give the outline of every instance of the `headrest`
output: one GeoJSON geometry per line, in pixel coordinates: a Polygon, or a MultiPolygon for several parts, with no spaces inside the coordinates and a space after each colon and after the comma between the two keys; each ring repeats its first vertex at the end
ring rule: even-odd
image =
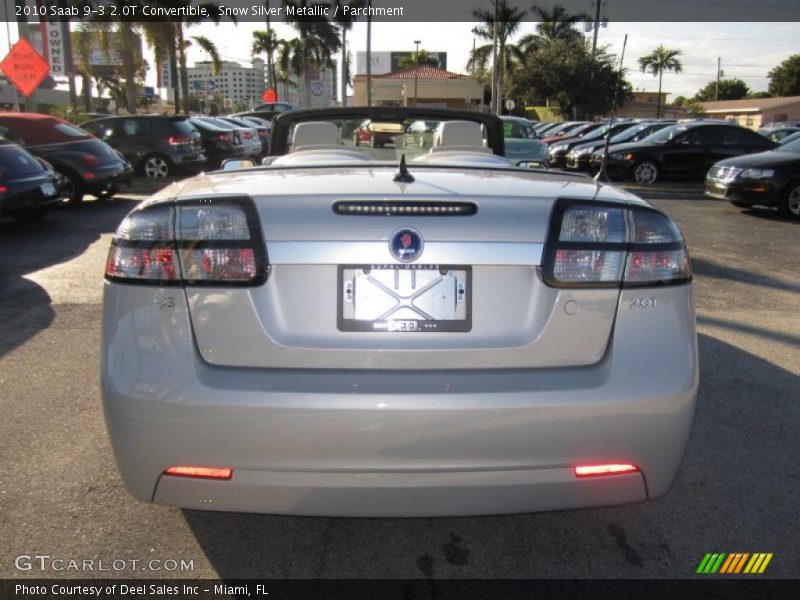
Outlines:
{"type": "Polygon", "coordinates": [[[322,121],[316,122],[305,122],[297,124],[294,131],[293,144],[293,151],[297,151],[309,147],[332,146],[340,146],[340,141],[339,130],[334,123],[322,121]]]}
{"type": "Polygon", "coordinates": [[[480,125],[478,123],[467,121],[447,121],[439,124],[434,139],[434,147],[454,147],[452,146],[484,148],[483,139],[480,125]]]}

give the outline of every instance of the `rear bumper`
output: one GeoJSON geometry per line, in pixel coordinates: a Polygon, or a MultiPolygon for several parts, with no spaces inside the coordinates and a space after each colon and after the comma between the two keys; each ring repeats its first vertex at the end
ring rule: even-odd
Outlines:
{"type": "Polygon", "coordinates": [[[129,492],[141,500],[200,509],[311,515],[384,516],[495,514],[619,504],[658,497],[669,489],[678,469],[691,426],[698,380],[696,343],[691,285],[647,291],[658,296],[658,309],[649,312],[629,308],[632,296],[623,291],[612,341],[604,359],[591,367],[470,371],[410,371],[247,369],[210,366],[197,354],[183,296],[176,294],[174,310],[160,310],[153,295],[173,295],[176,290],[106,284],[101,383],[107,425],[118,466],[129,492]],[[626,462],[637,465],[642,473],[576,480],[571,471],[576,463],[626,462]],[[178,465],[222,466],[235,469],[230,481],[198,480],[161,475],[168,467],[178,465]]]}
{"type": "Polygon", "coordinates": [[[123,165],[101,168],[94,171],[94,178],[90,179],[83,178],[82,181],[87,192],[94,195],[98,193],[110,191],[115,191],[131,183],[133,176],[133,170],[128,162],[123,165]]]}

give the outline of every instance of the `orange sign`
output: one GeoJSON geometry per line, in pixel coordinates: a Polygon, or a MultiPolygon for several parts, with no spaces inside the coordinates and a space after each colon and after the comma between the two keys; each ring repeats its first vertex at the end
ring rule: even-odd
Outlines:
{"type": "Polygon", "coordinates": [[[262,98],[265,103],[273,103],[277,101],[277,94],[273,88],[269,88],[262,94],[262,98]]]}
{"type": "Polygon", "coordinates": [[[30,96],[38,87],[50,71],[50,66],[46,61],[26,39],[20,39],[12,48],[0,64],[0,69],[25,97],[30,96]]]}

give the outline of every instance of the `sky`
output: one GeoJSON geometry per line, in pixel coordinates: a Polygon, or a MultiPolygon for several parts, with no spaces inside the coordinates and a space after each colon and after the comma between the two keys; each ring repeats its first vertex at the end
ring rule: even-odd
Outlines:
{"type": "MultiPolygon", "coordinates": [[[[627,76],[634,88],[655,91],[658,83],[654,76],[641,73],[636,60],[661,44],[682,50],[683,74],[664,73],[663,88],[671,101],[678,95],[692,96],[702,87],[716,78],[717,58],[721,58],[721,66],[725,77],[737,77],[743,79],[753,91],[766,91],[768,83],[767,73],[789,56],[800,52],[800,22],[770,23],[729,23],[719,22],[685,23],[656,23],[612,22],[599,31],[598,45],[608,45],[610,52],[619,56],[626,33],[628,37],[624,59],[627,76]]],[[[476,23],[458,22],[397,23],[375,21],[372,25],[372,47],[374,51],[414,50],[414,40],[421,40],[421,47],[430,51],[446,51],[448,55],[448,70],[463,72],[475,38],[471,32],[476,23]]],[[[216,43],[223,59],[249,64],[253,30],[265,28],[265,24],[249,22],[215,24],[211,23],[192,26],[187,33],[191,35],[204,35],[216,43]]],[[[356,52],[366,50],[366,24],[357,22],[347,35],[354,65],[356,52]]],[[[272,22],[278,35],[287,39],[294,37],[294,30],[288,25],[272,22]]],[[[4,55],[8,48],[7,28],[0,23],[0,55],[4,55]]],[[[189,52],[189,63],[209,59],[202,50],[191,48],[189,52]]],[[[536,23],[528,22],[521,27],[517,37],[534,32],[536,23]]],[[[155,70],[148,75],[147,85],[155,85],[155,70]]],[[[16,41],[15,24],[11,24],[12,41],[16,41]]],[[[145,56],[152,62],[152,54],[146,50],[145,56]]]]}

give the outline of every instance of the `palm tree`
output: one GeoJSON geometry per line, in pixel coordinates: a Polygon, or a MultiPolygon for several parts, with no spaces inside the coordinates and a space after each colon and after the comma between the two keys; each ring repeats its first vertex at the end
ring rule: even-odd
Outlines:
{"type": "Polygon", "coordinates": [[[252,54],[257,55],[263,53],[267,54],[268,84],[269,88],[275,89],[277,79],[275,67],[275,55],[280,52],[286,41],[279,38],[273,29],[254,31],[253,34],[252,54]]]}
{"type": "Polygon", "coordinates": [[[414,51],[409,55],[404,57],[398,61],[398,66],[402,69],[414,67],[417,65],[428,65],[438,67],[439,65],[439,60],[424,49],[420,49],[418,52],[414,51]]]}
{"type": "Polygon", "coordinates": [[[662,79],[663,71],[671,71],[677,74],[682,73],[682,64],[677,57],[683,53],[678,49],[668,49],[663,45],[659,45],[653,52],[638,59],[639,65],[643,73],[648,71],[659,78],[658,90],[657,111],[656,118],[660,118],[662,79]]]}
{"type": "MultiPolygon", "coordinates": [[[[515,64],[522,56],[520,49],[509,41],[519,28],[526,11],[508,5],[506,0],[500,0],[497,4],[497,22],[495,23],[495,10],[477,9],[472,11],[473,16],[483,23],[472,30],[473,34],[483,39],[493,41],[496,33],[498,48],[498,64],[493,66],[493,74],[498,69],[496,98],[493,98],[493,105],[498,115],[501,111],[505,76],[507,72],[512,70],[515,64]]],[[[493,43],[474,48],[471,52],[467,65],[467,69],[485,69],[493,53],[493,43]]]]}
{"type": "MultiPolygon", "coordinates": [[[[308,71],[313,68],[333,68],[332,54],[341,48],[341,41],[333,25],[328,21],[312,20],[316,17],[297,17],[287,22],[297,31],[299,36],[287,42],[281,50],[280,59],[281,69],[285,72],[293,74],[300,78],[304,107],[310,107],[310,98],[306,78],[308,71]]],[[[295,6],[301,12],[313,13],[313,8],[322,4],[308,0],[289,0],[287,4],[295,6]]]]}
{"type": "Polygon", "coordinates": [[[339,9],[333,12],[337,15],[334,21],[338,26],[341,32],[341,106],[347,106],[347,88],[352,80],[352,76],[350,68],[350,54],[347,47],[347,32],[351,29],[356,18],[348,14],[346,17],[342,9],[345,5],[352,7],[361,7],[365,4],[363,0],[333,0],[332,7],[339,9]]]}
{"type": "Polygon", "coordinates": [[[533,5],[530,10],[538,21],[536,34],[529,34],[520,40],[520,46],[556,40],[574,41],[583,39],[582,33],[576,27],[577,23],[591,20],[592,17],[585,13],[570,14],[564,7],[556,4],[551,10],[533,5]]]}
{"type": "Polygon", "coordinates": [[[186,101],[189,97],[189,84],[188,77],[187,56],[186,52],[191,45],[196,45],[209,54],[211,60],[212,74],[216,76],[221,72],[221,62],[218,51],[214,43],[204,36],[191,36],[187,40],[184,33],[184,23],[176,20],[175,25],[177,36],[177,46],[179,70],[180,86],[184,103],[184,111],[187,115],[189,111],[186,101]]]}

